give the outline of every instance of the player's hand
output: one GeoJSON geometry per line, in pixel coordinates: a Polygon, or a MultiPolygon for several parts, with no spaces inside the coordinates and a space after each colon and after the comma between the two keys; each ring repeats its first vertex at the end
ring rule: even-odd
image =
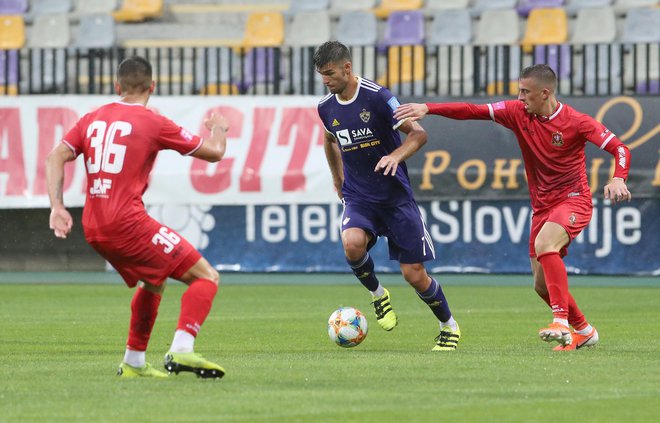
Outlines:
{"type": "Polygon", "coordinates": [[[630,201],[632,197],[632,195],[628,189],[625,182],[622,179],[616,178],[609,183],[604,187],[604,195],[605,199],[609,199],[614,204],[621,202],[625,200],[630,201]]]}
{"type": "Polygon", "coordinates": [[[66,238],[71,231],[73,224],[72,216],[70,214],[64,207],[54,207],[51,211],[49,222],[50,223],[50,227],[54,232],[55,236],[62,239],[66,238]]]}
{"type": "Polygon", "coordinates": [[[393,176],[395,175],[397,170],[399,161],[395,158],[390,155],[386,155],[388,156],[383,156],[377,164],[374,170],[376,172],[382,172],[384,176],[389,174],[393,176]]]}
{"type": "Polygon", "coordinates": [[[222,130],[226,133],[229,129],[229,124],[226,118],[222,115],[217,115],[213,112],[209,118],[205,119],[204,124],[211,132],[214,128],[218,128],[222,130]]]}
{"type": "Polygon", "coordinates": [[[394,118],[400,121],[404,119],[407,119],[411,121],[416,121],[422,119],[428,112],[428,106],[424,103],[409,103],[398,106],[394,113],[394,118]]]}

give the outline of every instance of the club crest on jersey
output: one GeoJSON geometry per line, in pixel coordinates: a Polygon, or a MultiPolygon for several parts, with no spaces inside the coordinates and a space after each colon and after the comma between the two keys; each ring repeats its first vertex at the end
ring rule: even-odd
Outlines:
{"type": "Polygon", "coordinates": [[[370,116],[371,116],[370,112],[365,109],[363,109],[359,116],[364,123],[366,123],[370,120],[370,116]]]}
{"type": "Polygon", "coordinates": [[[560,147],[558,146],[563,146],[564,144],[562,132],[557,131],[552,134],[552,144],[555,146],[560,147]]]}
{"type": "Polygon", "coordinates": [[[572,212],[568,219],[570,225],[572,226],[574,225],[576,221],[576,216],[572,212]]]}

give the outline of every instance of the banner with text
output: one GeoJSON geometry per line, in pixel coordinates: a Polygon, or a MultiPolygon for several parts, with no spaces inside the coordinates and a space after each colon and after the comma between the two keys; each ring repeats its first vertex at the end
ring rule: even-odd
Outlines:
{"type": "MultiPolygon", "coordinates": [[[[283,204],[330,204],[336,200],[323,150],[323,127],[316,113],[317,97],[156,97],[151,100],[150,106],[192,132],[208,136],[202,121],[212,113],[227,115],[231,126],[226,157],[219,163],[211,164],[166,150],[158,156],[145,198],[145,204],[252,205],[283,204]]],[[[455,121],[431,115],[422,122],[429,134],[429,143],[408,161],[408,168],[418,200],[457,199],[528,199],[520,153],[515,138],[510,131],[491,122],[477,121],[455,121]]],[[[22,96],[0,98],[0,208],[48,207],[44,165],[46,156],[75,122],[86,113],[117,98],[102,96],[22,96]]],[[[601,120],[632,149],[632,165],[629,187],[635,198],[660,197],[660,122],[660,98],[617,97],[612,99],[572,98],[567,101],[576,108],[601,120]]],[[[80,207],[84,202],[85,184],[84,162],[80,158],[67,166],[65,178],[65,204],[80,207]]],[[[589,179],[593,190],[599,193],[609,177],[612,157],[589,143],[587,150],[589,179]]]]}
{"type": "MultiPolygon", "coordinates": [[[[219,270],[257,272],[350,272],[344,258],[339,232],[342,209],[340,202],[327,204],[296,204],[225,206],[219,207],[166,205],[149,207],[149,212],[153,217],[175,229],[198,248],[219,270]]],[[[436,259],[426,264],[431,272],[460,273],[529,273],[529,231],[531,211],[527,200],[451,200],[419,203],[435,246],[436,259]]],[[[660,230],[660,199],[646,199],[615,206],[596,199],[591,225],[570,245],[566,265],[570,273],[660,275],[660,263],[656,237],[660,230]]],[[[398,262],[389,260],[386,239],[381,239],[371,251],[378,272],[399,272],[398,262]]]]}

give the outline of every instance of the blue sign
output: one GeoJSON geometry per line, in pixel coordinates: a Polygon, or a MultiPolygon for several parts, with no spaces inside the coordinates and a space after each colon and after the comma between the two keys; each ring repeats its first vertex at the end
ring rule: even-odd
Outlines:
{"type": "MultiPolygon", "coordinates": [[[[205,257],[220,270],[254,272],[349,272],[343,253],[339,231],[342,208],[339,203],[327,205],[299,205],[293,204],[256,206],[252,205],[212,207],[196,214],[202,224],[194,224],[203,231],[201,250],[205,257]]],[[[419,203],[436,248],[436,260],[427,263],[427,268],[434,273],[529,273],[529,234],[531,211],[528,200],[448,200],[419,203]]],[[[642,199],[614,206],[602,200],[594,200],[594,212],[590,226],[571,244],[565,262],[570,273],[593,274],[630,274],[647,275],[660,274],[660,253],[656,237],[660,232],[660,199],[642,199]]],[[[398,263],[388,259],[386,239],[381,239],[371,252],[379,272],[399,272],[398,263]]]]}

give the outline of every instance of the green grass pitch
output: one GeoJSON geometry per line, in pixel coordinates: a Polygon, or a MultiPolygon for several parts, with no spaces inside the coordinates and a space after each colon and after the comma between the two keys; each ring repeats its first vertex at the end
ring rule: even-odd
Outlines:
{"type": "MultiPolygon", "coordinates": [[[[384,276],[401,323],[390,333],[379,329],[365,291],[347,275],[303,276],[278,276],[275,284],[271,275],[227,276],[197,341],[196,350],[226,367],[227,374],[223,380],[201,380],[190,374],[171,375],[167,380],[121,380],[114,375],[123,355],[132,293],[113,276],[113,283],[0,283],[0,422],[484,422],[652,422],[660,416],[660,285],[655,277],[640,285],[616,278],[621,285],[578,283],[571,291],[602,336],[598,348],[558,354],[537,338],[536,331],[552,319],[549,310],[535,295],[526,278],[511,278],[524,282],[503,285],[493,278],[448,275],[440,278],[463,333],[458,351],[433,354],[430,350],[438,330],[433,314],[397,276],[384,276]],[[340,305],[354,306],[366,313],[370,325],[367,339],[355,349],[341,349],[329,340],[326,330],[327,317],[340,305]]],[[[172,281],[165,292],[146,360],[161,366],[176,324],[182,285],[172,281]]]]}

